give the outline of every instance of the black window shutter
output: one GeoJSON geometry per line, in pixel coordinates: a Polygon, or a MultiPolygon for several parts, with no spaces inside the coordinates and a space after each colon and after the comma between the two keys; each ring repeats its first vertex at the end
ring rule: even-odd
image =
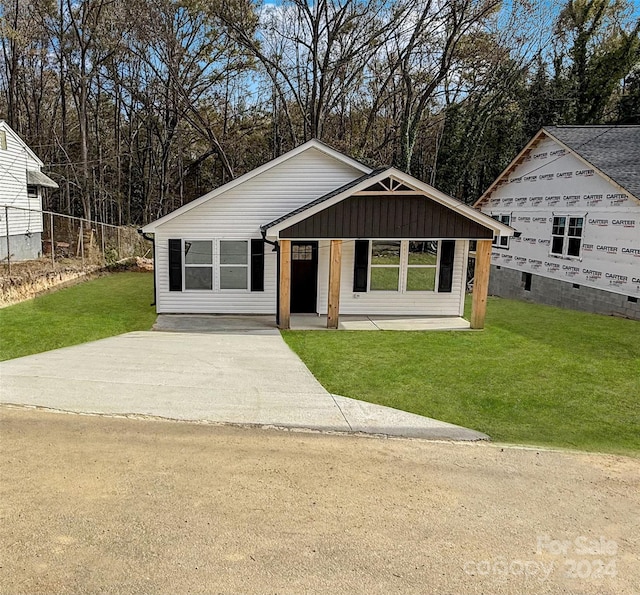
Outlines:
{"type": "Polygon", "coordinates": [[[169,239],[169,291],[182,291],[182,243],[180,239],[169,239]]]}
{"type": "Polygon", "coordinates": [[[455,245],[455,240],[443,240],[441,243],[441,247],[439,275],[438,292],[451,292],[452,290],[453,267],[454,263],[455,245]]]}
{"type": "Polygon", "coordinates": [[[264,291],[264,241],[260,239],[251,239],[251,291],[264,291]]]}
{"type": "Polygon", "coordinates": [[[369,257],[369,240],[355,240],[355,247],[354,270],[354,275],[353,292],[366,292],[367,290],[369,257]]]}

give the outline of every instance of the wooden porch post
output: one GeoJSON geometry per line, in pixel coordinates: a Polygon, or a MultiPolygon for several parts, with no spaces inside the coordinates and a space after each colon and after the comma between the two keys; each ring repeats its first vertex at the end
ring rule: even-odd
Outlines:
{"type": "Polygon", "coordinates": [[[290,329],[290,309],[291,267],[291,240],[279,240],[280,273],[279,284],[280,289],[279,306],[279,329],[290,329]]]}
{"type": "Polygon", "coordinates": [[[472,298],[471,329],[480,329],[484,328],[490,269],[492,248],[492,240],[479,240],[477,243],[476,253],[474,282],[472,298]]]}
{"type": "Polygon", "coordinates": [[[328,296],[327,328],[332,329],[337,329],[339,321],[339,307],[341,276],[341,268],[342,240],[331,240],[330,245],[329,279],[328,296]]]}

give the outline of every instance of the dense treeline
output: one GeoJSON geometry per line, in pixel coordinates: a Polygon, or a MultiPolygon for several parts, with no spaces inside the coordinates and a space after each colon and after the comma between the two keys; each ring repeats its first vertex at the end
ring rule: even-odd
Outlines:
{"type": "Polygon", "coordinates": [[[248,0],[2,0],[2,57],[0,113],[43,159],[61,188],[48,196],[49,208],[112,223],[144,223],[167,212],[314,136],[371,165],[393,164],[465,201],[473,201],[542,124],[640,123],[640,21],[625,0],[570,0],[560,7],[541,0],[337,0],[287,0],[263,4],[248,0]]]}

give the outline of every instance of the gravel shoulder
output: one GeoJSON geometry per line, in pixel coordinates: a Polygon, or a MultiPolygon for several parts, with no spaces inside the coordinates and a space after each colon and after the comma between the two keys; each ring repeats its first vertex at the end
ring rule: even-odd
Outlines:
{"type": "Polygon", "coordinates": [[[0,407],[0,592],[4,594],[139,593],[269,593],[538,594],[623,595],[640,593],[640,460],[626,457],[517,448],[484,443],[445,443],[403,439],[391,439],[55,413],[30,408],[0,407]]]}

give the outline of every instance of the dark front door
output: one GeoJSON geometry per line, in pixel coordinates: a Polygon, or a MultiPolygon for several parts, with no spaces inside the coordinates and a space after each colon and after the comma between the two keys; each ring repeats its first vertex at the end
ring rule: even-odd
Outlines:
{"type": "Polygon", "coordinates": [[[292,242],[291,247],[292,251],[291,260],[291,313],[317,313],[317,307],[318,250],[318,242],[292,242]]]}

